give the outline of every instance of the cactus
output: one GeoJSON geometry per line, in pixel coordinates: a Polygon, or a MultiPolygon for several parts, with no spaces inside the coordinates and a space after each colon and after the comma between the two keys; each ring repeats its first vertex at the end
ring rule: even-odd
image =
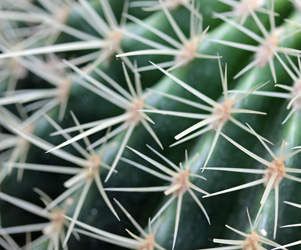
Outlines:
{"type": "Polygon", "coordinates": [[[14,0],[2,0],[0,4],[0,50],[1,79],[0,114],[1,137],[0,166],[0,246],[4,249],[170,249],[241,249],[245,250],[280,249],[299,249],[301,243],[299,230],[300,202],[295,195],[300,185],[301,120],[300,115],[301,101],[301,0],[160,0],[156,1],[120,0],[14,0]]]}

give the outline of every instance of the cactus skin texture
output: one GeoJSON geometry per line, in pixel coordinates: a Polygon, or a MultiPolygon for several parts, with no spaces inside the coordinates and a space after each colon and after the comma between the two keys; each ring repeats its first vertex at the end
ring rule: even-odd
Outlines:
{"type": "Polygon", "coordinates": [[[298,195],[301,184],[301,48],[301,0],[158,0],[152,1],[124,0],[0,0],[0,86],[1,90],[0,103],[0,249],[136,249],[140,250],[167,249],[189,250],[196,249],[233,249],[252,250],[275,249],[301,249],[300,229],[301,203],[298,195]]]}

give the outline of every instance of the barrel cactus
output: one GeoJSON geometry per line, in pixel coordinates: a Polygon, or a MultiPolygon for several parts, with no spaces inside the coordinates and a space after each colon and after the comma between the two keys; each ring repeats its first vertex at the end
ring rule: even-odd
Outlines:
{"type": "Polygon", "coordinates": [[[2,249],[128,249],[148,250],[157,249],[239,249],[248,250],[277,249],[300,249],[300,201],[297,190],[301,187],[301,116],[301,0],[130,0],[126,1],[116,0],[2,0],[0,4],[0,60],[1,70],[0,123],[1,129],[0,162],[0,245],[2,249]]]}

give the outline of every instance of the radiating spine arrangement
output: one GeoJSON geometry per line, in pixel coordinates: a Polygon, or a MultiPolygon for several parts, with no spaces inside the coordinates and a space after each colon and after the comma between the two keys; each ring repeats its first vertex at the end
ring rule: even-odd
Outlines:
{"type": "Polygon", "coordinates": [[[1,0],[0,8],[0,249],[128,249],[147,250],[180,249],[184,250],[201,249],[239,249],[243,250],[296,249],[301,245],[300,235],[298,230],[300,214],[298,192],[301,186],[301,0],[50,0],[1,0]]]}

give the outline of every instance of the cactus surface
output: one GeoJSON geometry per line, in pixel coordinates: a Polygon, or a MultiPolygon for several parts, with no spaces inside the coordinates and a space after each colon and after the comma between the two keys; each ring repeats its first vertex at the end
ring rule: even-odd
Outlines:
{"type": "Polygon", "coordinates": [[[301,0],[126,0],[0,0],[0,139],[0,249],[126,249],[149,250],[235,249],[250,250],[277,249],[301,249],[300,226],[301,205],[298,197],[301,184],[301,0]]]}

